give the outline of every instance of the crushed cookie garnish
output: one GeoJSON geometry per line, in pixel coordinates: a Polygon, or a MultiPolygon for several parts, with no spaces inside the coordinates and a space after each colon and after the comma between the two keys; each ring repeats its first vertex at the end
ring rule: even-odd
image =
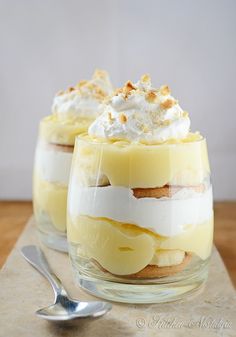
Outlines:
{"type": "Polygon", "coordinates": [[[148,74],[144,74],[141,78],[141,82],[146,83],[151,81],[149,80],[151,80],[149,75],[148,74]]]}
{"type": "Polygon", "coordinates": [[[146,96],[146,100],[150,103],[154,103],[156,100],[157,96],[155,92],[154,91],[150,91],[146,96]]]}
{"type": "Polygon", "coordinates": [[[171,92],[170,89],[167,85],[164,85],[160,87],[160,93],[164,96],[170,95],[171,92]]]}
{"type": "Polygon", "coordinates": [[[121,123],[124,124],[127,122],[127,116],[126,115],[122,113],[123,114],[120,114],[119,118],[121,123]]]}
{"type": "Polygon", "coordinates": [[[126,90],[131,91],[131,90],[135,90],[136,89],[132,82],[130,81],[128,81],[125,85],[126,90]]]}
{"type": "Polygon", "coordinates": [[[171,99],[168,99],[166,100],[160,104],[161,108],[165,109],[169,109],[173,107],[177,102],[175,100],[171,99]]]}
{"type": "Polygon", "coordinates": [[[95,87],[96,94],[102,98],[106,96],[106,94],[103,90],[98,87],[95,87]]]}
{"type": "Polygon", "coordinates": [[[88,81],[87,88],[90,89],[91,91],[95,89],[96,89],[96,85],[92,83],[89,83],[88,81]]]}
{"type": "Polygon", "coordinates": [[[136,89],[132,82],[130,81],[128,81],[125,85],[123,89],[123,92],[125,96],[126,99],[130,94],[132,90],[136,90],[136,89]]]}
{"type": "Polygon", "coordinates": [[[115,118],[112,117],[112,113],[110,112],[108,112],[108,114],[109,122],[112,123],[113,122],[115,118]]]}
{"type": "Polygon", "coordinates": [[[87,84],[89,82],[86,80],[82,80],[75,86],[79,88],[87,84]]]}

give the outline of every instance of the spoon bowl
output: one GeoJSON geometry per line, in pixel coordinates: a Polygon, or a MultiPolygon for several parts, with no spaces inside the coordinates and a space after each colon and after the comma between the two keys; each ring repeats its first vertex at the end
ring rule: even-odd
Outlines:
{"type": "Polygon", "coordinates": [[[37,316],[48,320],[55,321],[66,321],[78,318],[97,317],[101,316],[111,309],[111,304],[104,302],[84,302],[70,301],[67,307],[65,307],[60,303],[56,303],[43,308],[36,311],[37,316]]]}

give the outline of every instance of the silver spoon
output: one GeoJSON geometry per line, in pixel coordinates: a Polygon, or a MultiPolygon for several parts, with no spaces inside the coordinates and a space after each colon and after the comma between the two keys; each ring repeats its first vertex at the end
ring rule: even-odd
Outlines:
{"type": "Polygon", "coordinates": [[[36,311],[36,315],[42,318],[52,321],[67,321],[72,320],[77,318],[96,317],[102,316],[110,310],[112,307],[111,303],[99,301],[83,302],[75,300],[70,298],[58,277],[54,274],[49,266],[45,256],[42,251],[39,247],[32,245],[28,246],[24,246],[21,250],[23,257],[44,276],[45,276],[50,283],[53,289],[55,298],[54,300],[54,304],[36,311]]]}

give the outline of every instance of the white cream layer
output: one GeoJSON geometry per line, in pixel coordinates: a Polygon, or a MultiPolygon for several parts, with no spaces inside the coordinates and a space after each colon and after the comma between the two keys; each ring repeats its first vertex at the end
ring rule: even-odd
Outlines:
{"type": "Polygon", "coordinates": [[[41,178],[49,182],[56,182],[68,186],[72,159],[72,152],[66,152],[62,151],[58,148],[51,148],[39,143],[37,147],[36,153],[35,166],[35,171],[39,174],[41,178]]]}
{"type": "Polygon", "coordinates": [[[210,188],[203,193],[198,193],[192,190],[184,188],[171,198],[146,198],[138,199],[133,196],[132,190],[125,187],[115,187],[111,186],[103,187],[79,187],[76,183],[72,181],[70,188],[68,208],[71,216],[85,215],[93,217],[106,217],[121,222],[135,224],[141,227],[149,229],[160,235],[169,237],[180,234],[189,229],[189,226],[195,226],[204,222],[212,217],[212,189],[210,188]]]}

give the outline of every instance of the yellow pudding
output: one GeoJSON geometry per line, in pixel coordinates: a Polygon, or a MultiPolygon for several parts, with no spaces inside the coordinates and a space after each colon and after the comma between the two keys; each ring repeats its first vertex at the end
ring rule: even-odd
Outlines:
{"type": "Polygon", "coordinates": [[[58,231],[62,232],[66,232],[66,215],[67,195],[68,187],[55,183],[51,183],[44,180],[40,178],[40,176],[35,174],[33,179],[34,183],[34,211],[36,218],[39,223],[42,216],[42,221],[43,223],[45,214],[50,220],[58,231]]]}
{"type": "Polygon", "coordinates": [[[62,121],[56,114],[53,114],[44,118],[43,118],[40,124],[39,134],[40,138],[46,142],[55,144],[66,145],[74,145],[75,137],[79,134],[85,132],[93,120],[88,118],[69,118],[62,121]]]}
{"type": "Polygon", "coordinates": [[[116,275],[126,275],[138,272],[149,264],[153,264],[155,260],[155,255],[159,255],[164,251],[178,250],[192,253],[204,260],[208,258],[211,252],[213,229],[213,218],[199,225],[193,227],[189,226],[190,229],[186,230],[183,234],[169,238],[160,236],[155,233],[131,224],[120,223],[111,219],[101,218],[95,218],[80,215],[74,219],[70,216],[67,227],[68,240],[75,244],[79,244],[81,248],[88,256],[97,260],[103,268],[116,275]]]}
{"type": "MultiPolygon", "coordinates": [[[[190,254],[202,261],[207,260],[211,252],[213,233],[213,218],[211,189],[209,181],[209,165],[207,153],[206,141],[198,134],[190,136],[176,143],[171,142],[155,145],[125,142],[105,142],[100,140],[96,141],[84,134],[77,137],[72,165],[71,194],[70,206],[68,211],[67,232],[69,242],[78,247],[78,255],[81,250],[88,258],[96,260],[102,268],[115,275],[126,276],[138,273],[148,266],[153,265],[173,268],[183,262],[186,254],[190,254]],[[166,184],[178,187],[177,192],[168,197],[158,198],[153,197],[150,188],[162,189],[166,184]],[[135,198],[132,188],[143,188],[145,197],[135,198]],[[122,222],[117,219],[123,214],[126,222],[122,222]],[[161,235],[159,230],[166,231],[167,235],[161,235]],[[132,211],[140,216],[132,216],[132,211]],[[133,217],[136,221],[130,222],[133,217]]],[[[171,274],[174,269],[167,271],[171,274]]]]}
{"type": "Polygon", "coordinates": [[[93,141],[86,135],[79,136],[79,140],[76,145],[75,151],[77,154],[74,159],[74,170],[78,177],[78,181],[83,185],[94,185],[99,177],[98,173],[106,177],[109,182],[112,186],[124,186],[132,188],[140,187],[144,188],[159,187],[169,184],[184,186],[201,184],[204,178],[208,176],[210,171],[207,153],[206,141],[198,133],[194,138],[192,134],[182,142],[172,143],[168,143],[160,145],[135,144],[124,142],[114,142],[106,143],[93,141]],[[84,179],[83,171],[86,171],[89,180],[84,179]],[[91,177],[95,177],[94,182],[90,182],[91,177]]]}

